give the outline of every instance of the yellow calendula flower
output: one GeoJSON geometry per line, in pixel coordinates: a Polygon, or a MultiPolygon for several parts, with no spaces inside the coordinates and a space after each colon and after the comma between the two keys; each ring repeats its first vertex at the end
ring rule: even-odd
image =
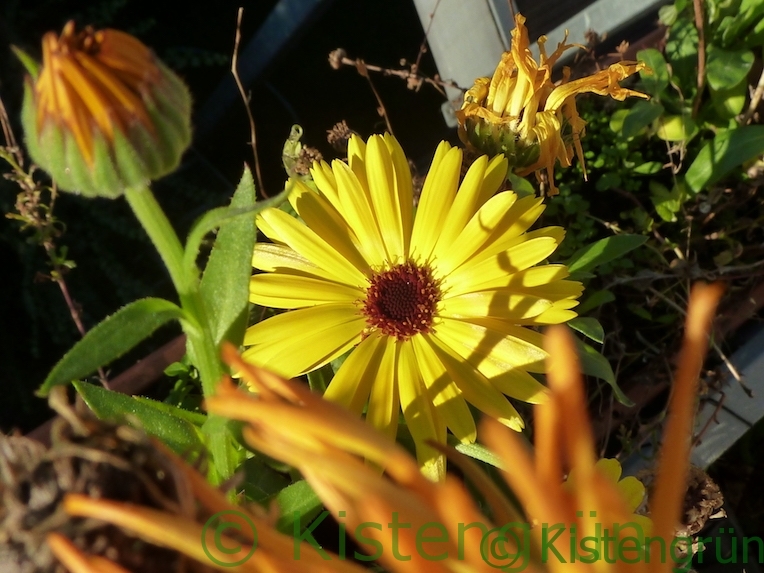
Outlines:
{"type": "Polygon", "coordinates": [[[512,191],[496,193],[507,175],[506,158],[478,158],[460,183],[462,152],[444,142],[438,147],[423,188],[418,209],[414,215],[411,174],[401,147],[391,135],[370,137],[368,144],[356,136],[349,141],[349,162],[316,163],[311,171],[318,193],[296,180],[289,200],[305,224],[278,209],[266,209],[258,218],[259,228],[274,242],[257,244],[252,265],[263,272],[251,278],[250,301],[259,305],[291,310],[250,327],[245,336],[245,359],[290,378],[316,369],[352,350],[326,391],[325,397],[360,415],[368,401],[367,420],[390,436],[396,436],[400,409],[417,444],[418,456],[429,477],[443,476],[444,458],[426,440],[445,443],[447,428],[463,442],[475,441],[476,428],[468,403],[519,431],[524,424],[506,396],[534,404],[545,400],[546,390],[530,373],[544,370],[542,335],[529,327],[571,320],[583,285],[565,279],[569,272],[564,265],[540,264],[556,249],[565,234],[561,228],[549,227],[527,232],[545,208],[537,197],[519,197],[512,191]]]}
{"type": "Polygon", "coordinates": [[[539,62],[535,61],[530,50],[530,42],[524,16],[517,14],[515,20],[510,51],[505,52],[492,78],[479,78],[465,94],[463,107],[457,113],[460,137],[466,145],[482,153],[494,154],[503,153],[509,158],[511,169],[522,176],[545,169],[551,195],[557,194],[553,170],[556,162],[565,167],[570,166],[574,151],[583,166],[584,162],[580,140],[584,135],[585,122],[578,114],[575,103],[575,95],[589,92],[623,101],[627,96],[649,97],[645,94],[621,87],[618,82],[647,67],[641,62],[618,62],[590,76],[570,81],[570,70],[565,67],[562,80],[556,84],[551,81],[552,68],[565,51],[576,46],[563,41],[551,55],[547,56],[545,48],[546,36],[537,39],[540,55],[539,62]]]}
{"type": "Polygon", "coordinates": [[[32,159],[49,173],[61,189],[89,196],[115,197],[121,195],[125,187],[140,186],[175,169],[191,139],[190,117],[191,103],[189,92],[180,79],[154,56],[150,49],[129,34],[113,29],[95,30],[89,27],[78,32],[73,21],[69,21],[60,36],[50,32],[43,39],[43,67],[38,70],[28,57],[20,54],[31,75],[26,86],[22,115],[27,145],[32,159]]]}

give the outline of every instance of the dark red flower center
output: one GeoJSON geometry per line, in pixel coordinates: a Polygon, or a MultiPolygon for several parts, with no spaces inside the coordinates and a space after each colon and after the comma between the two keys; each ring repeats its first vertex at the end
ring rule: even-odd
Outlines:
{"type": "Polygon", "coordinates": [[[412,336],[420,332],[430,332],[436,306],[441,296],[439,282],[434,279],[429,266],[420,266],[410,261],[374,275],[367,290],[363,311],[370,329],[378,329],[389,336],[393,336],[400,340],[407,340],[412,336]]]}

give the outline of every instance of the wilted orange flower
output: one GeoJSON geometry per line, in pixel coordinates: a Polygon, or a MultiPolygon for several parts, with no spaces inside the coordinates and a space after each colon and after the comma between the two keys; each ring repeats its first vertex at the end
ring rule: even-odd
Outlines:
{"type": "MultiPolygon", "coordinates": [[[[177,166],[182,153],[190,143],[190,95],[181,80],[160,62],[147,47],[131,35],[113,29],[95,30],[90,27],[78,32],[73,21],[69,21],[59,36],[52,32],[44,35],[42,70],[29,69],[32,79],[27,86],[22,116],[29,150],[33,160],[49,172],[61,189],[93,196],[117,197],[126,186],[140,185],[169,172],[177,166]]],[[[30,60],[22,56],[23,61],[31,67],[30,60]]]]}
{"type": "Polygon", "coordinates": [[[479,78],[465,94],[463,107],[457,112],[460,138],[469,146],[480,152],[492,155],[503,152],[508,158],[512,169],[521,177],[545,168],[551,195],[558,193],[554,183],[554,166],[557,161],[564,167],[570,166],[574,150],[580,162],[584,164],[580,139],[584,134],[585,121],[578,114],[575,102],[576,94],[589,92],[622,100],[629,96],[648,98],[645,94],[621,87],[618,82],[647,67],[641,62],[618,62],[590,76],[570,81],[570,68],[564,68],[562,80],[556,84],[551,81],[553,67],[563,53],[576,45],[566,43],[567,36],[552,54],[547,56],[545,48],[546,36],[538,39],[540,58],[538,64],[533,58],[524,16],[517,14],[512,35],[511,49],[504,54],[492,78],[479,78]]]}
{"type": "MultiPolygon", "coordinates": [[[[556,554],[546,562],[549,571],[625,571],[651,573],[667,573],[691,558],[679,554],[673,540],[682,516],[682,506],[687,486],[691,435],[698,378],[708,343],[708,333],[715,308],[723,290],[720,284],[708,286],[700,284],[693,289],[688,309],[683,346],[670,402],[653,493],[649,501],[650,523],[633,514],[638,488],[615,485],[611,471],[601,461],[595,463],[594,444],[576,352],[569,334],[562,328],[550,328],[546,338],[549,357],[548,375],[551,398],[548,403],[535,409],[535,451],[532,458],[523,443],[514,435],[507,433],[494,420],[485,420],[484,433],[488,446],[504,460],[507,481],[529,515],[539,523],[572,524],[560,531],[554,547],[567,549],[575,545],[586,558],[576,563],[561,563],[556,554]],[[574,476],[563,488],[559,486],[562,473],[572,468],[574,476]],[[586,537],[600,540],[588,549],[580,543],[586,537]],[[609,530],[613,538],[609,545],[602,542],[602,535],[609,530]]],[[[541,528],[535,528],[536,544],[541,542],[541,528]]]]}

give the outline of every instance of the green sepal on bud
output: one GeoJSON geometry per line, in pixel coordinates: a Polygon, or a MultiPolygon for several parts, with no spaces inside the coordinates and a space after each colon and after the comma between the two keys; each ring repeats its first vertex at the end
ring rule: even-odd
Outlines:
{"type": "Polygon", "coordinates": [[[465,122],[463,132],[466,143],[480,153],[491,157],[502,154],[507,158],[510,170],[519,171],[537,162],[540,154],[540,145],[536,142],[529,143],[521,139],[517,133],[510,128],[508,124],[498,124],[492,123],[480,117],[470,117],[465,122]]]}

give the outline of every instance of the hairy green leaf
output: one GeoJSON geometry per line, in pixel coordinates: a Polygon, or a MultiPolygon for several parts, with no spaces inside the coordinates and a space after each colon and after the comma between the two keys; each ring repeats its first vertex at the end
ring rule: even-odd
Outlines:
{"type": "MultiPolygon", "coordinates": [[[[222,223],[202,278],[200,288],[211,325],[215,344],[219,344],[225,337],[237,346],[241,342],[246,324],[248,305],[249,280],[252,273],[251,260],[257,233],[254,214],[247,216],[230,219],[222,223]]],[[[245,168],[244,173],[231,201],[230,208],[254,210],[256,195],[253,177],[249,169],[245,168]]]]}
{"type": "Polygon", "coordinates": [[[178,454],[185,455],[191,452],[202,451],[203,445],[198,427],[204,422],[206,416],[182,410],[173,406],[145,398],[133,397],[106,389],[96,385],[82,382],[74,382],[74,386],[87,405],[99,419],[115,423],[123,423],[141,428],[148,434],[156,437],[178,454]]]}
{"type": "Polygon", "coordinates": [[[94,327],[55,365],[37,393],[41,396],[46,396],[52,387],[86,377],[107,364],[123,355],[154,332],[159,327],[172,320],[185,318],[184,311],[170,301],[156,298],[144,298],[126,305],[94,327]]]}

